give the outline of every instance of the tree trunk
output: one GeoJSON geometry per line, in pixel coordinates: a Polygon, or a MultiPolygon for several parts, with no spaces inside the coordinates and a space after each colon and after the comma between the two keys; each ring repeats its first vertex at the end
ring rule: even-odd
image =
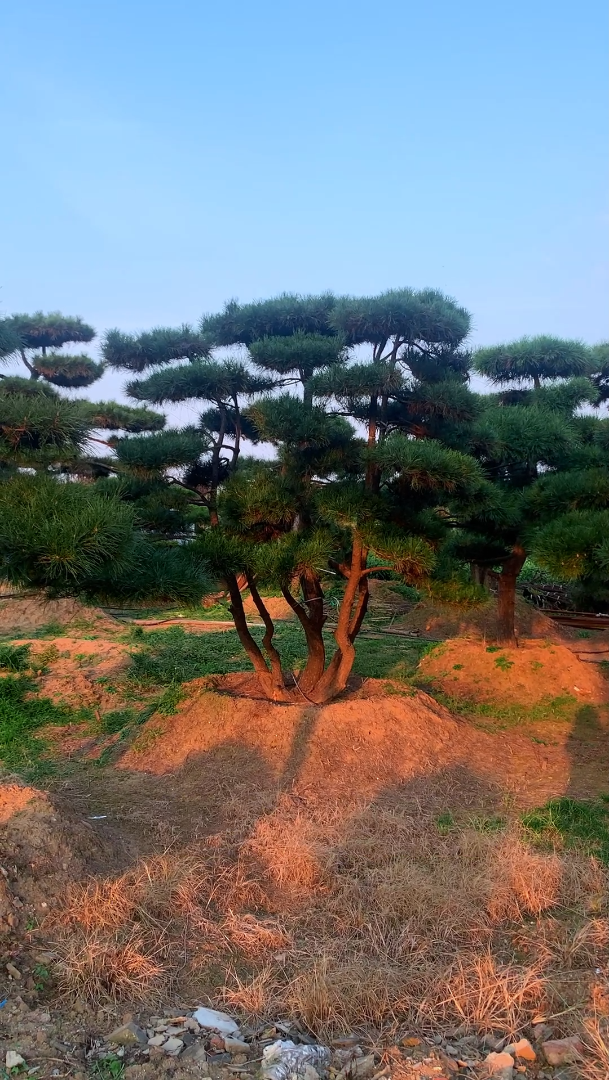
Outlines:
{"type": "MultiPolygon", "coordinates": [[[[325,667],[325,645],[323,639],[323,625],[325,621],[323,614],[323,593],[319,585],[320,600],[315,597],[308,597],[318,602],[311,603],[308,610],[298,602],[287,587],[282,587],[282,594],[298,618],[304,631],[307,645],[307,661],[304,669],[296,684],[305,695],[309,694],[323,676],[325,667]],[[316,607],[320,609],[319,613],[309,614],[310,609],[316,607]]],[[[311,586],[308,591],[313,591],[311,586]]]]}
{"type": "Polygon", "coordinates": [[[284,685],[282,677],[278,679],[276,675],[268,666],[260,649],[251,634],[247,623],[243,606],[243,602],[235,574],[227,575],[227,581],[231,602],[230,609],[240,641],[253,666],[262,690],[267,698],[274,701],[292,701],[284,685]]]}
{"type": "Polygon", "coordinates": [[[515,545],[509,558],[504,561],[502,570],[498,577],[498,604],[497,627],[497,641],[504,644],[516,644],[515,625],[515,610],[516,584],[518,576],[526,558],[526,553],[520,545],[515,545]]]}
{"type": "Polygon", "coordinates": [[[284,685],[280,656],[272,643],[272,639],[274,634],[274,624],[264,603],[258,591],[253,575],[247,573],[247,581],[250,591],[253,600],[265,626],[265,633],[262,643],[271,664],[271,671],[276,685],[284,685]]]}
{"type": "Polygon", "coordinates": [[[353,543],[350,571],[344,595],[339,610],[337,625],[334,635],[337,646],[335,653],[325,673],[311,692],[311,699],[320,704],[332,699],[345,689],[355,658],[354,640],[355,634],[361,625],[367,604],[367,586],[364,590],[360,589],[363,573],[364,550],[361,538],[356,536],[353,543]],[[354,614],[353,607],[358,590],[360,594],[358,604],[354,614]]]}

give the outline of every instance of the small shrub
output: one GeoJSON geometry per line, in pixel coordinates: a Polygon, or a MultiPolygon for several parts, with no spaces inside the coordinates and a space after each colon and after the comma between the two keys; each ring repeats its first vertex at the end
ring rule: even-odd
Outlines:
{"type": "Polygon", "coordinates": [[[30,652],[31,645],[27,644],[17,646],[8,644],[0,644],[0,669],[15,672],[22,672],[31,667],[30,652]]]}

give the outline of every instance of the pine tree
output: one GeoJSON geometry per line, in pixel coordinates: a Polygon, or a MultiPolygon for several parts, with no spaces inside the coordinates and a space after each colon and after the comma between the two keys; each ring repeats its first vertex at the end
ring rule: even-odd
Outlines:
{"type": "Polygon", "coordinates": [[[595,403],[599,395],[589,376],[593,369],[588,348],[579,343],[548,337],[539,337],[479,350],[474,357],[475,368],[505,390],[487,397],[471,430],[471,450],[482,465],[491,484],[462,522],[463,531],[455,547],[460,555],[470,561],[479,581],[498,565],[498,641],[515,641],[514,617],[517,579],[529,551],[542,549],[536,539],[544,519],[535,495],[551,480],[560,486],[562,473],[576,469],[581,472],[600,463],[592,438],[587,449],[585,433],[595,419],[575,415],[580,406],[595,403]]]}
{"type": "Polygon", "coordinates": [[[95,330],[79,317],[65,316],[58,312],[47,313],[37,312],[32,315],[16,314],[2,321],[0,335],[0,356],[4,359],[19,355],[32,380],[43,379],[56,386],[66,388],[81,388],[90,385],[103,375],[104,365],[96,362],[86,354],[72,355],[60,351],[65,344],[89,343],[95,336],[95,330]],[[9,339],[3,348],[2,335],[9,339]]]}
{"type": "MultiPolygon", "coordinates": [[[[302,626],[309,658],[297,681],[298,690],[311,701],[326,701],[344,689],[353,663],[355,640],[367,611],[371,554],[412,581],[429,573],[448,526],[452,502],[484,485],[481,470],[472,458],[429,437],[419,443],[400,432],[403,417],[390,421],[389,410],[395,399],[383,392],[387,382],[402,394],[395,407],[407,409],[408,423],[421,416],[426,435],[436,435],[443,418],[464,412],[463,382],[468,360],[458,352],[470,326],[468,315],[440,294],[406,291],[359,303],[368,320],[356,322],[355,301],[344,301],[340,324],[334,297],[284,296],[247,305],[229,304],[221,314],[204,318],[200,330],[207,354],[175,356],[153,349],[149,364],[136,342],[138,370],[162,362],[166,369],[128,387],[135,400],[157,402],[197,399],[214,403],[214,424],[205,412],[200,426],[211,435],[229,436],[227,466],[214,491],[209,527],[201,531],[195,545],[227,584],[235,626],[265,692],[271,698],[285,700],[290,694],[280,656],[273,644],[274,627],[259,586],[278,585],[302,626]],[[344,581],[331,658],[326,658],[324,582],[336,576],[344,581]],[[276,459],[240,466],[235,446],[246,427],[249,434],[276,447],[276,459]],[[243,576],[266,629],[261,649],[247,626],[239,584],[243,576]],[[358,408],[342,410],[359,419],[360,406],[368,424],[368,440],[361,440],[346,416],[337,415],[345,379],[358,408]],[[352,365],[348,349],[365,341],[373,343],[372,364],[352,365]],[[246,364],[216,360],[215,351],[229,346],[247,348],[246,364]],[[419,386],[427,381],[439,385],[434,411],[419,386]],[[409,394],[419,394],[416,410],[409,394]],[[252,400],[244,409],[239,396],[252,400]],[[408,362],[408,382],[402,373],[408,362]]],[[[217,437],[210,451],[211,461],[221,442],[217,437]]]]}
{"type": "Polygon", "coordinates": [[[139,517],[122,497],[117,484],[104,488],[78,478],[90,478],[96,464],[85,454],[96,426],[149,425],[156,427],[165,418],[148,410],[133,410],[109,402],[102,406],[79,400],[64,400],[47,381],[8,377],[0,380],[0,577],[14,585],[46,590],[55,594],[82,595],[98,600],[105,598],[155,599],[199,599],[207,584],[206,570],[197,554],[178,548],[164,548],[150,541],[139,517]]]}

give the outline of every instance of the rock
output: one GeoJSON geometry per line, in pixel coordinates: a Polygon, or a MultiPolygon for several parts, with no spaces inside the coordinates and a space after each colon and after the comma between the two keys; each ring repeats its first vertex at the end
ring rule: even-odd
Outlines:
{"type": "Polygon", "coordinates": [[[115,1044],[121,1046],[134,1046],[134,1045],[147,1046],[148,1040],[145,1031],[132,1021],[116,1029],[106,1038],[106,1042],[115,1044]]]}
{"type": "Polygon", "coordinates": [[[505,1048],[505,1052],[510,1054],[517,1060],[533,1062],[536,1060],[536,1053],[531,1044],[526,1038],[522,1038],[516,1043],[510,1045],[505,1048]]]}
{"type": "Polygon", "coordinates": [[[375,1059],[373,1053],[360,1058],[354,1058],[350,1065],[348,1066],[346,1071],[353,1080],[366,1080],[366,1078],[373,1076],[376,1070],[375,1059]]]}
{"type": "Polygon", "coordinates": [[[232,1054],[247,1054],[249,1051],[249,1044],[240,1039],[224,1036],[224,1049],[232,1054]]]}
{"type": "Polygon", "coordinates": [[[185,1048],[180,1058],[181,1062],[191,1062],[203,1066],[207,1066],[207,1055],[204,1047],[201,1042],[196,1042],[185,1048]]]}
{"type": "Polygon", "coordinates": [[[219,1011],[204,1007],[199,1007],[193,1014],[193,1019],[197,1021],[200,1026],[207,1029],[217,1031],[224,1035],[234,1036],[238,1037],[240,1033],[239,1028],[235,1021],[228,1015],[219,1011]]]}
{"type": "Polygon", "coordinates": [[[22,972],[15,966],[10,962],[6,964],[6,970],[10,977],[16,981],[20,981],[22,978],[22,972]]]}
{"type": "Polygon", "coordinates": [[[166,1040],[166,1036],[163,1034],[155,1035],[148,1039],[148,1046],[153,1046],[158,1047],[163,1045],[166,1040]]]}
{"type": "Polygon", "coordinates": [[[505,1052],[492,1052],[487,1055],[484,1061],[485,1076],[492,1077],[496,1080],[512,1080],[514,1069],[514,1060],[512,1056],[505,1052]]]}
{"type": "Polygon", "coordinates": [[[544,1042],[542,1041],[552,1040],[553,1030],[547,1023],[542,1022],[535,1024],[533,1024],[531,1029],[533,1037],[536,1042],[544,1042]]]}
{"type": "Polygon", "coordinates": [[[548,1064],[554,1066],[569,1065],[581,1060],[583,1049],[583,1044],[577,1035],[562,1039],[543,1041],[542,1048],[546,1060],[548,1064]]]}
{"type": "Polygon", "coordinates": [[[177,1056],[183,1050],[184,1046],[182,1039],[173,1036],[164,1041],[162,1048],[164,1052],[173,1056],[177,1056]]]}
{"type": "Polygon", "coordinates": [[[412,1036],[405,1038],[401,1040],[401,1045],[408,1047],[413,1047],[420,1046],[422,1042],[420,1038],[412,1036]]]}
{"type": "Polygon", "coordinates": [[[5,1064],[7,1070],[13,1069],[25,1064],[24,1058],[18,1053],[12,1050],[6,1051],[5,1064]]]}

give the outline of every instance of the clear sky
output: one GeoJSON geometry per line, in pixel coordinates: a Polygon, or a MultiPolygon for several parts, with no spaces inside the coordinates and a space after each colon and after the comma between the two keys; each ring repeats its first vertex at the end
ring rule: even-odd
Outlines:
{"type": "MultiPolygon", "coordinates": [[[[243,301],[284,291],[368,294],[403,285],[440,287],[473,312],[476,342],[491,343],[527,333],[553,333],[593,342],[607,337],[607,244],[606,1],[595,0],[307,0],[6,0],[0,16],[3,152],[0,174],[0,313],[56,309],[80,315],[100,330],[114,326],[134,330],[195,320],[233,296],[243,301]]],[[[107,375],[91,396],[100,397],[122,381],[107,375]]]]}

